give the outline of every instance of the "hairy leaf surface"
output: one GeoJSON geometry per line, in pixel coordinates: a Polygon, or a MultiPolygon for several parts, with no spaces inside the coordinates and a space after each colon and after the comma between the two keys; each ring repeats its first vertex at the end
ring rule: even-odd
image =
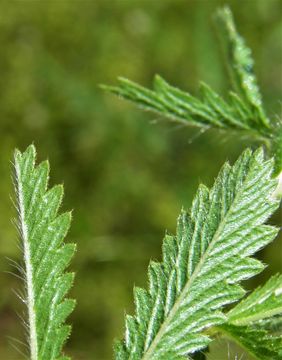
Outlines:
{"type": "Polygon", "coordinates": [[[223,306],[236,301],[244,295],[244,291],[238,282],[255,275],[265,267],[259,261],[249,257],[274,239],[278,230],[271,226],[263,224],[278,206],[278,202],[271,196],[278,182],[272,179],[273,161],[264,161],[262,151],[251,152],[247,149],[232,167],[228,163],[224,165],[213,186],[210,190],[204,186],[200,186],[189,212],[182,211],[178,219],[176,236],[166,235],[163,244],[163,263],[151,262],[149,268],[149,289],[135,288],[134,295],[136,310],[135,316],[126,316],[125,340],[116,345],[116,359],[164,359],[181,359],[207,346],[211,340],[203,332],[210,327],[224,323],[227,319],[221,310],[223,306]]]}
{"type": "Polygon", "coordinates": [[[256,358],[262,360],[282,360],[282,333],[279,334],[279,325],[281,324],[282,304],[282,274],[277,274],[268,280],[264,285],[259,287],[255,290],[245,299],[235,306],[227,315],[228,321],[219,328],[228,336],[243,347],[256,358]]]}
{"type": "Polygon", "coordinates": [[[71,218],[70,212],[58,215],[58,210],[62,201],[63,193],[63,188],[60,184],[48,190],[49,165],[47,161],[35,166],[36,152],[35,148],[32,144],[25,152],[15,151],[15,181],[19,218],[18,225],[21,237],[25,266],[26,303],[28,310],[28,322],[30,353],[31,360],[49,360],[68,359],[62,355],[62,347],[70,332],[70,326],[64,324],[67,317],[73,310],[76,301],[64,298],[72,285],[74,274],[64,272],[75,252],[75,244],[64,244],[64,239],[69,229],[71,218]]]}
{"type": "Polygon", "coordinates": [[[228,322],[237,325],[246,325],[255,322],[277,315],[282,314],[282,274],[277,274],[269,279],[263,287],[259,287],[250,294],[247,298],[243,300],[231,310],[228,314],[228,322]]]}
{"type": "Polygon", "coordinates": [[[270,335],[267,331],[260,327],[256,325],[246,326],[238,326],[227,324],[221,327],[225,332],[228,336],[244,348],[258,360],[282,360],[282,337],[270,335]]]}

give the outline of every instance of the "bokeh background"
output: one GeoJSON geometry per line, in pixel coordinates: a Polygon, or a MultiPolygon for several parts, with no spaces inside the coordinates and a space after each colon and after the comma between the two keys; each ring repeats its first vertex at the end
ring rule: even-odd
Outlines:
{"type": "MultiPolygon", "coordinates": [[[[210,186],[225,159],[234,160],[247,145],[256,146],[248,138],[239,139],[237,135],[209,131],[203,134],[193,129],[170,124],[161,118],[140,111],[130,104],[102,91],[98,84],[114,84],[120,74],[150,87],[153,74],[158,73],[175,85],[196,93],[199,80],[204,80],[223,95],[229,87],[212,21],[213,12],[225,1],[209,0],[187,1],[175,0],[96,0],[6,1],[0,3],[0,188],[0,358],[6,360],[19,360],[25,357],[17,350],[26,351],[19,341],[24,341],[24,330],[17,314],[22,314],[23,308],[13,291],[20,288],[20,281],[9,273],[13,270],[8,259],[20,260],[16,231],[10,220],[16,215],[10,198],[13,194],[11,175],[13,148],[23,149],[32,142],[37,146],[39,160],[49,158],[51,165],[51,184],[64,182],[65,194],[63,209],[74,209],[72,227],[67,240],[78,243],[78,251],[71,268],[78,274],[71,295],[77,299],[77,308],[69,320],[73,325],[72,336],[66,347],[66,352],[78,360],[111,359],[113,338],[122,337],[124,311],[132,312],[132,286],[146,286],[146,270],[150,259],[160,259],[162,239],[165,231],[174,232],[177,216],[182,206],[188,207],[200,181],[210,186]]],[[[282,64],[282,0],[228,1],[233,11],[239,29],[253,50],[256,61],[256,69],[268,113],[273,118],[281,114],[282,64]]],[[[245,285],[250,288],[281,269],[282,237],[257,255],[269,265],[262,275],[245,285]]],[[[282,214],[280,210],[271,221],[281,225],[282,214]]],[[[215,356],[217,360],[228,359],[227,351],[215,356]]]]}

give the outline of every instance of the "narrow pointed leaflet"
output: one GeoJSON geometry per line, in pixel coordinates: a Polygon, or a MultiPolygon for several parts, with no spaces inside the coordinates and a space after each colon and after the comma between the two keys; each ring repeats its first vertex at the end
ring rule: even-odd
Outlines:
{"type": "Polygon", "coordinates": [[[76,301],[64,298],[72,285],[74,274],[64,272],[74,254],[75,244],[64,244],[64,239],[69,229],[71,218],[70,212],[57,215],[63,196],[63,188],[60,184],[48,190],[49,165],[47,160],[35,167],[36,151],[34,145],[30,145],[25,152],[15,151],[15,186],[19,218],[18,225],[22,244],[24,260],[26,297],[25,301],[27,308],[30,355],[31,360],[61,360],[69,359],[62,354],[62,348],[70,332],[70,326],[64,324],[67,317],[73,310],[76,301]]]}
{"type": "Polygon", "coordinates": [[[278,181],[272,179],[273,160],[264,160],[262,149],[253,153],[249,150],[245,151],[232,167],[226,162],[211,189],[200,185],[189,212],[182,211],[178,219],[176,236],[166,235],[163,244],[163,262],[150,262],[148,273],[149,279],[149,289],[134,288],[134,297],[136,309],[134,316],[126,316],[125,340],[117,343],[115,350],[116,359],[169,360],[186,359],[191,354],[206,347],[211,341],[205,331],[213,326],[217,326],[227,321],[227,317],[222,311],[223,306],[236,301],[246,293],[238,283],[255,275],[263,270],[264,264],[250,256],[273,240],[278,231],[274,226],[263,225],[278,206],[278,202],[272,196],[278,181]]]}

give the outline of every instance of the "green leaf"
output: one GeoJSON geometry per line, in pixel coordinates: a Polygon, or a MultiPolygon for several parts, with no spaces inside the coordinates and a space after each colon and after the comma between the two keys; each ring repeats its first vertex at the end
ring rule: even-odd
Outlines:
{"type": "Polygon", "coordinates": [[[228,314],[228,322],[235,325],[247,325],[253,322],[255,322],[277,315],[282,314],[282,274],[278,274],[269,279],[264,286],[259,287],[232,309],[228,314]]]}
{"type": "Polygon", "coordinates": [[[154,80],[154,90],[147,89],[127,79],[120,77],[118,86],[103,86],[103,88],[135,103],[145,109],[162,115],[172,120],[184,124],[204,128],[208,128],[212,127],[220,129],[230,129],[248,132],[254,136],[265,137],[269,137],[269,129],[262,123],[254,123],[254,117],[253,113],[241,98],[236,94],[231,91],[228,103],[207,85],[203,82],[200,87],[200,98],[195,97],[190,94],[168,84],[164,79],[157,75],[154,80]]]}
{"type": "Polygon", "coordinates": [[[238,326],[226,324],[221,327],[225,334],[236,342],[245,349],[257,359],[262,360],[282,360],[282,336],[272,336],[268,334],[265,330],[253,325],[254,326],[238,326]]]}
{"type": "Polygon", "coordinates": [[[74,273],[64,273],[75,251],[75,244],[64,244],[64,239],[68,231],[71,220],[70,212],[58,215],[58,210],[61,204],[63,196],[63,188],[60,184],[48,190],[49,165],[47,161],[35,166],[36,152],[35,148],[32,144],[22,153],[16,149],[14,158],[15,164],[15,187],[19,220],[18,226],[22,243],[25,272],[26,302],[28,313],[28,322],[30,353],[31,360],[53,360],[66,357],[61,354],[63,345],[70,333],[70,327],[63,324],[67,317],[73,311],[75,300],[64,299],[73,282],[74,273]]]}
{"type": "Polygon", "coordinates": [[[231,77],[236,91],[242,95],[245,103],[248,107],[253,115],[253,120],[262,125],[263,126],[270,127],[270,121],[266,116],[262,104],[262,99],[259,88],[257,84],[257,80],[254,74],[254,61],[252,57],[251,50],[247,47],[243,38],[237,32],[230,8],[226,6],[217,12],[217,16],[218,24],[221,24],[219,34],[221,34],[224,41],[227,54],[227,63],[229,67],[231,77]]]}
{"type": "Polygon", "coordinates": [[[243,38],[237,33],[231,11],[227,6],[217,12],[217,22],[221,25],[219,33],[224,41],[230,73],[233,83],[234,91],[229,91],[229,99],[225,100],[205,83],[201,83],[199,96],[195,97],[190,94],[168,84],[164,79],[157,75],[154,80],[153,89],[148,89],[120,76],[117,86],[102,86],[102,88],[135,103],[145,110],[151,111],[183,125],[198,127],[205,130],[211,128],[230,131],[235,130],[265,143],[275,159],[275,174],[278,175],[282,170],[282,124],[281,120],[270,121],[266,115],[262,103],[262,98],[253,69],[254,65],[250,50],[246,45],[243,38]]]}
{"type": "Polygon", "coordinates": [[[189,212],[182,211],[178,219],[176,236],[166,235],[163,244],[163,259],[161,263],[151,262],[149,268],[149,289],[134,288],[134,295],[136,311],[134,316],[126,316],[125,340],[116,346],[116,359],[171,360],[182,359],[191,354],[206,347],[211,339],[203,332],[208,328],[224,323],[227,319],[222,310],[223,306],[236,301],[244,295],[244,291],[238,282],[255,275],[265,267],[256,259],[249,257],[273,240],[279,230],[264,223],[279,205],[272,195],[278,181],[271,179],[273,167],[273,161],[264,161],[261,149],[253,153],[247,149],[232,167],[228,163],[224,165],[213,186],[210,190],[204,186],[200,186],[189,212]]]}
{"type": "Polygon", "coordinates": [[[227,313],[227,323],[218,327],[221,331],[243,347],[257,359],[264,360],[277,360],[282,359],[282,337],[273,335],[278,329],[277,325],[281,325],[281,320],[280,316],[282,313],[282,274],[277,274],[268,280],[264,285],[259,287],[255,290],[245,299],[244,299],[231,310],[227,313]]]}

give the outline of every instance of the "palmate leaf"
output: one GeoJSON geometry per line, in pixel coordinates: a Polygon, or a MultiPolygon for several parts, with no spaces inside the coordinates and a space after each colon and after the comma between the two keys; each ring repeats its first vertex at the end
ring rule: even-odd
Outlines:
{"type": "Polygon", "coordinates": [[[57,215],[63,196],[63,188],[60,184],[47,191],[49,172],[49,165],[47,161],[35,166],[36,150],[32,144],[22,153],[16,149],[14,158],[15,166],[15,185],[19,217],[18,225],[22,243],[25,267],[26,302],[28,313],[28,322],[30,353],[31,360],[59,360],[68,359],[61,354],[63,345],[70,332],[70,326],[64,324],[65,320],[74,308],[75,301],[70,299],[64,299],[66,294],[72,285],[74,274],[64,272],[70,261],[75,251],[75,244],[63,244],[64,239],[70,226],[71,216],[69,212],[57,215]]]}
{"type": "Polygon", "coordinates": [[[247,149],[232,167],[227,162],[210,190],[200,185],[189,212],[182,211],[177,224],[176,236],[166,235],[163,244],[163,263],[151,262],[149,268],[149,290],[134,288],[136,311],[135,316],[126,316],[125,340],[116,345],[116,360],[133,359],[175,360],[184,358],[208,345],[211,340],[203,332],[210,327],[224,323],[227,319],[222,311],[222,307],[239,299],[245,294],[238,282],[255,275],[264,268],[261,262],[249,257],[274,239],[278,230],[271,226],[263,224],[278,206],[278,202],[271,196],[277,184],[271,177],[273,166],[272,160],[264,161],[262,149],[253,153],[247,149]]]}
{"type": "Polygon", "coordinates": [[[278,329],[277,323],[281,322],[280,316],[282,313],[282,275],[278,274],[271,278],[262,286],[253,291],[249,296],[234,307],[227,315],[227,323],[219,327],[224,334],[231,338],[243,347],[257,359],[264,360],[282,360],[282,334],[276,334],[278,329]]]}

